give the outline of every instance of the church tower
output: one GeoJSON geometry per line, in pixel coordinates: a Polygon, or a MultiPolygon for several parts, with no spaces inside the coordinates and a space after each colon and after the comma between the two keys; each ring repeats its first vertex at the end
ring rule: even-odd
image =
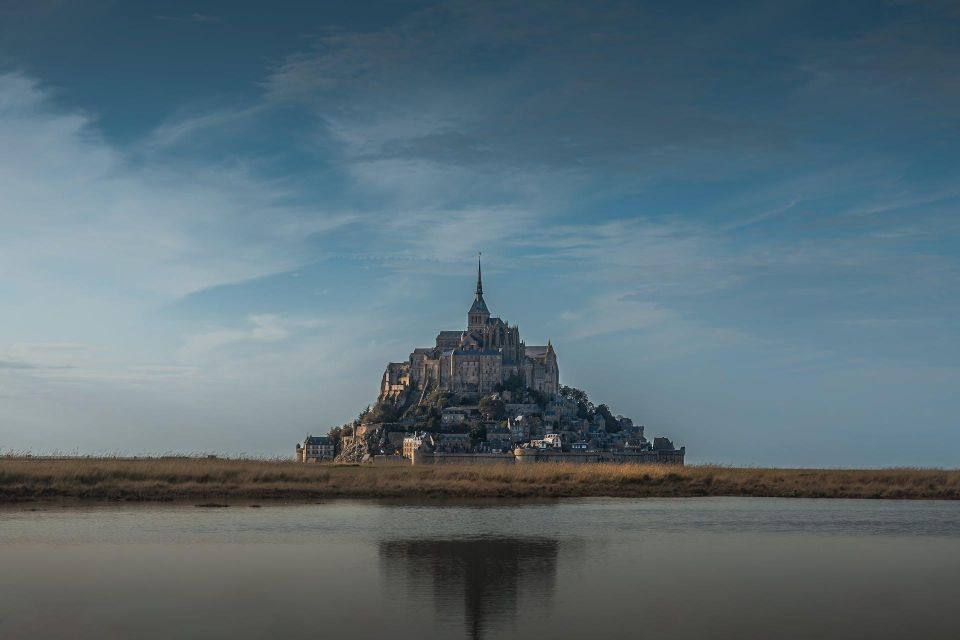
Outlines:
{"type": "Polygon", "coordinates": [[[480,260],[478,255],[478,275],[476,289],[475,299],[468,313],[468,331],[482,330],[486,326],[490,313],[483,298],[482,279],[480,260]]]}

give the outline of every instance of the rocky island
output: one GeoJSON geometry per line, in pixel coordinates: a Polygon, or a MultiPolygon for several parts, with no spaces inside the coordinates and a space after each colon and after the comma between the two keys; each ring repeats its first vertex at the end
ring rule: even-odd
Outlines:
{"type": "Polygon", "coordinates": [[[614,414],[606,404],[593,404],[585,391],[560,384],[557,353],[551,341],[544,345],[526,345],[517,326],[491,314],[484,298],[481,266],[478,259],[475,297],[467,313],[466,329],[439,331],[433,346],[415,348],[405,361],[388,363],[382,378],[378,400],[350,423],[331,429],[326,437],[309,436],[295,447],[298,462],[322,461],[425,464],[430,463],[569,462],[573,463],[602,462],[684,464],[685,447],[676,448],[669,438],[659,436],[648,441],[643,425],[635,425],[632,419],[614,414]]]}

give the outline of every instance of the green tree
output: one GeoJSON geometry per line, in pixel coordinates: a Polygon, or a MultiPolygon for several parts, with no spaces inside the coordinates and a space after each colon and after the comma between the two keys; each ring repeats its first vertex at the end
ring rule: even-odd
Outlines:
{"type": "Polygon", "coordinates": [[[473,446],[476,447],[481,442],[485,441],[487,436],[487,430],[486,425],[474,425],[470,430],[470,439],[473,446]]]}
{"type": "Polygon", "coordinates": [[[439,389],[434,389],[425,399],[425,403],[432,407],[442,409],[450,405],[453,398],[453,394],[449,392],[439,389]]]}
{"type": "Polygon", "coordinates": [[[601,404],[596,407],[595,411],[597,415],[601,415],[603,417],[605,424],[605,430],[609,433],[620,432],[620,427],[619,420],[614,416],[606,404],[601,404]]]}
{"type": "Polygon", "coordinates": [[[440,410],[432,406],[426,416],[423,427],[424,430],[434,433],[441,431],[442,425],[442,419],[440,410]]]}
{"type": "Polygon", "coordinates": [[[547,394],[536,390],[530,389],[528,393],[534,403],[538,405],[541,411],[545,410],[548,403],[550,399],[547,394]]]}
{"type": "Polygon", "coordinates": [[[371,423],[394,422],[399,419],[399,410],[391,404],[385,403],[377,403],[373,408],[366,412],[365,416],[366,418],[365,422],[371,423]]]}
{"type": "Polygon", "coordinates": [[[327,435],[334,440],[336,445],[338,445],[343,434],[343,428],[338,426],[330,428],[327,435]]]}
{"type": "Polygon", "coordinates": [[[560,391],[560,395],[563,397],[572,399],[576,401],[585,403],[589,401],[587,393],[579,389],[561,384],[560,391]]]}
{"type": "Polygon", "coordinates": [[[479,409],[481,413],[486,419],[500,421],[506,416],[506,404],[501,400],[492,398],[488,396],[484,396],[479,403],[479,409]]]}
{"type": "Polygon", "coordinates": [[[573,399],[577,404],[577,417],[581,419],[592,419],[595,411],[595,407],[590,401],[586,392],[579,389],[563,385],[560,389],[560,395],[566,398],[573,399]]]}
{"type": "Polygon", "coordinates": [[[512,393],[519,393],[525,390],[526,386],[524,377],[517,374],[512,374],[506,381],[499,383],[495,386],[495,390],[499,392],[508,391],[512,393]]]}

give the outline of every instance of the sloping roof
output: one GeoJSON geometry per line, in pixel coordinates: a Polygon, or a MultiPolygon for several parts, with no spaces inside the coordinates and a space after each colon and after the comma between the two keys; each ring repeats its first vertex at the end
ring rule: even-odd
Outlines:
{"type": "Polygon", "coordinates": [[[456,350],[457,355],[482,356],[499,356],[503,354],[497,349],[479,349],[472,346],[466,346],[456,350]]]}
{"type": "Polygon", "coordinates": [[[489,311],[482,296],[478,294],[470,309],[468,313],[472,314],[477,313],[481,313],[489,316],[489,311]]]}
{"type": "Polygon", "coordinates": [[[455,406],[451,407],[446,407],[441,410],[442,415],[443,414],[466,413],[470,413],[473,409],[472,407],[455,406]]]}
{"type": "Polygon", "coordinates": [[[533,346],[527,345],[525,348],[525,355],[532,357],[540,357],[545,356],[548,350],[548,346],[533,346]]]}

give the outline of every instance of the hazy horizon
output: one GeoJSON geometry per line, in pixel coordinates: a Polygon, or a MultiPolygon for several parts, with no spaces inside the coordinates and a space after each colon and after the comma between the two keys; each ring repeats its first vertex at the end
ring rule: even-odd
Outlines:
{"type": "Polygon", "coordinates": [[[526,343],[555,345],[562,381],[688,449],[687,461],[774,466],[960,466],[960,9],[939,0],[708,3],[416,2],[282,4],[271,14],[233,2],[15,2],[0,9],[0,451],[150,454],[180,451],[291,457],[296,441],[348,421],[375,400],[384,366],[432,343],[437,331],[463,328],[473,295],[477,251],[483,251],[485,298],[492,314],[519,326],[526,343]]]}

